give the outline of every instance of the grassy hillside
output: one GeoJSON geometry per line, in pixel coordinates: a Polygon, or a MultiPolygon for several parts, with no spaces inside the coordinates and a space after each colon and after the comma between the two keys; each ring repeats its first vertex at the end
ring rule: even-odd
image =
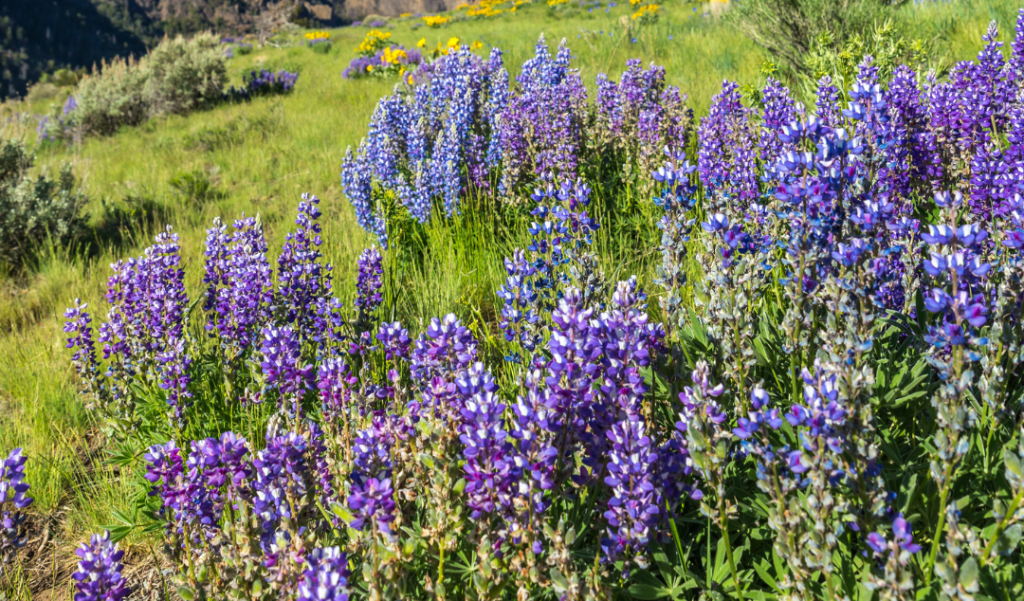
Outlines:
{"type": "MultiPolygon", "coordinates": [[[[342,79],[340,74],[368,29],[350,28],[331,31],[335,49],[323,56],[300,45],[301,31],[277,37],[277,47],[267,46],[229,60],[228,68],[237,81],[252,68],[297,70],[301,74],[293,94],[227,105],[185,117],[168,117],[71,147],[48,144],[38,147],[37,169],[52,172],[69,160],[90,200],[91,232],[88,254],[41,247],[36,265],[25,274],[7,274],[0,283],[0,450],[23,446],[31,459],[27,469],[36,499],[34,510],[54,548],[32,540],[22,558],[25,569],[21,578],[38,592],[52,586],[64,593],[73,545],[86,533],[115,522],[112,510],[125,510],[142,491],[133,488],[130,475],[106,463],[106,449],[78,396],[61,331],[61,313],[78,296],[99,310],[111,262],[138,253],[166,223],[181,234],[190,294],[199,290],[205,229],[216,216],[262,215],[273,254],[279,250],[301,192],[311,192],[323,199],[325,255],[335,266],[335,280],[344,297],[353,288],[355,256],[372,241],[355,223],[351,208],[339,192],[338,169],[346,148],[359,142],[378,97],[389,92],[395,81],[342,79]],[[190,195],[181,183],[185,175],[211,183],[211,192],[190,195]]],[[[763,55],[722,19],[704,15],[704,5],[682,2],[665,6],[657,24],[630,30],[628,2],[610,9],[604,5],[556,12],[539,3],[493,19],[460,21],[440,29],[414,28],[418,20],[395,20],[391,39],[410,47],[425,38],[429,48],[453,38],[503,49],[511,74],[531,55],[539,33],[552,42],[566,38],[589,87],[600,72],[618,75],[629,57],[664,64],[670,82],[685,91],[697,115],[703,115],[724,78],[759,85],[763,55]]],[[[489,314],[503,256],[518,242],[518,234],[480,229],[468,218],[463,222],[430,230],[429,257],[402,273],[397,315],[407,324],[451,311],[471,316],[489,314]]],[[[991,1],[908,7],[906,16],[920,38],[928,40],[945,62],[974,55],[989,19],[999,19],[1004,40],[1012,29],[1014,2],[991,1]]],[[[64,97],[3,106],[1,137],[19,137],[35,145],[35,115],[64,97]]],[[[631,246],[600,235],[597,244],[612,270],[650,277],[654,255],[636,255],[631,246]]],[[[137,532],[128,539],[130,564],[150,562],[148,539],[137,532]]],[[[655,237],[653,213],[638,202],[636,236],[655,237]]]]}

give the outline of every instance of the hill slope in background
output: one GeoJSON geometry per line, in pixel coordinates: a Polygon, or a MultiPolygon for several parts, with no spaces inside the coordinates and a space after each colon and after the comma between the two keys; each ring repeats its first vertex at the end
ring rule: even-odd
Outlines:
{"type": "Polygon", "coordinates": [[[29,86],[44,74],[60,68],[88,68],[102,60],[117,56],[142,55],[164,35],[187,34],[210,29],[223,34],[257,33],[274,29],[289,21],[308,27],[336,25],[372,14],[391,16],[406,12],[434,12],[453,8],[458,0],[28,0],[0,3],[0,100],[24,95],[29,86]]]}

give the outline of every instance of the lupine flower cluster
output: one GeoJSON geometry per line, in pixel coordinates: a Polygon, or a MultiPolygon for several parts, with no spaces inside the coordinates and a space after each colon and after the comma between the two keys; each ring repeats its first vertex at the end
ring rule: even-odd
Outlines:
{"type": "Polygon", "coordinates": [[[407,49],[400,45],[386,46],[374,54],[366,56],[362,55],[355,57],[342,72],[342,77],[346,79],[353,79],[365,76],[387,76],[396,74],[400,76],[413,71],[423,62],[422,56],[417,49],[407,49]]]}
{"type": "Polygon", "coordinates": [[[37,142],[60,140],[69,141],[74,140],[79,130],[78,114],[74,111],[78,108],[78,103],[74,95],[69,95],[58,113],[38,117],[37,142]]]}
{"type": "Polygon", "coordinates": [[[457,211],[464,188],[470,181],[478,187],[486,186],[491,165],[486,160],[486,141],[495,122],[494,113],[501,110],[502,99],[507,97],[508,76],[503,69],[500,52],[495,52],[486,62],[473,54],[468,47],[463,46],[409,74],[414,86],[407,92],[399,91],[381,100],[372,117],[368,134],[355,154],[349,150],[343,163],[341,176],[343,190],[355,209],[357,220],[363,228],[377,236],[382,246],[388,242],[387,217],[395,210],[389,203],[403,207],[413,219],[421,223],[429,219],[433,210],[433,200],[437,199],[448,216],[457,211]]]}
{"type": "Polygon", "coordinates": [[[457,46],[407,75],[405,88],[379,102],[366,137],[357,149],[348,153],[342,167],[342,185],[362,227],[386,244],[389,227],[401,216],[393,210],[400,205],[415,220],[424,224],[437,209],[451,216],[465,199],[475,194],[497,195],[513,203],[540,180],[552,175],[571,180],[593,164],[602,169],[607,162],[627,180],[639,178],[645,182],[663,146],[683,148],[689,135],[692,117],[677,89],[664,83],[664,69],[652,65],[647,71],[631,60],[619,85],[599,76],[597,107],[588,105],[588,94],[577,69],[572,68],[570,51],[564,41],[553,55],[542,35],[536,46],[534,57],[525,62],[514,86],[503,65],[501,50],[494,48],[486,61],[476,57],[468,46],[457,46]]]}
{"type": "MultiPolygon", "coordinates": [[[[730,469],[754,468],[761,491],[768,497],[768,525],[775,532],[774,553],[786,562],[770,586],[786,596],[839,598],[844,586],[832,572],[843,549],[837,542],[852,531],[864,555],[876,561],[866,586],[884,598],[911,598],[919,585],[941,578],[943,591],[954,597],[977,590],[977,562],[993,562],[981,551],[1001,534],[984,535],[985,518],[968,518],[950,501],[977,427],[1000,428],[1001,414],[1021,393],[993,386],[1015,362],[1001,345],[1010,344],[1005,323],[993,324],[993,312],[1020,306],[1015,209],[1019,201],[1012,181],[995,175],[1012,172],[1018,77],[1003,58],[994,26],[987,31],[978,61],[958,64],[947,84],[900,67],[883,83],[869,56],[863,59],[843,105],[840,92],[827,77],[820,81],[815,115],[793,101],[781,83],[770,78],[761,95],[763,111],[745,107],[734,83],[727,81],[698,130],[696,170],[676,153],[656,175],[665,190],[656,202],[664,208],[661,280],[667,295],[663,302],[683,343],[712,354],[693,382],[717,378],[725,387],[682,398],[685,446],[708,491],[726,499],[709,511],[726,540],[735,496],[723,485],[730,469]],[[930,476],[938,490],[938,503],[927,510],[933,542],[918,572],[908,558],[923,551],[895,503],[897,483],[883,476],[882,427],[874,399],[881,385],[889,387],[889,402],[923,385],[931,414],[930,476]],[[684,265],[693,257],[705,280],[693,284],[697,312],[686,319],[678,294],[688,282],[684,265]],[[908,363],[896,382],[878,362],[899,356],[908,363]],[[705,220],[694,233],[695,205],[702,201],[705,220]],[[970,399],[978,387],[986,392],[983,408],[970,399]],[[886,330],[895,323],[914,324],[907,330],[886,330]],[[695,178],[703,187],[703,198],[695,198],[695,178]],[[773,379],[770,394],[763,378],[773,379]]],[[[727,545],[726,552],[737,592],[744,588],[727,545]]],[[[1006,440],[1014,437],[1013,428],[989,435],[1006,440]]],[[[1018,23],[1018,39],[1024,38],[1024,15],[1018,23]]]]}
{"type": "Polygon", "coordinates": [[[686,98],[676,87],[665,84],[665,68],[652,64],[644,70],[639,60],[628,60],[626,69],[618,83],[611,81],[603,74],[598,75],[596,83],[596,107],[595,140],[604,146],[601,156],[613,151],[621,155],[615,159],[624,167],[623,178],[628,178],[632,174],[647,174],[658,168],[663,148],[682,149],[688,140],[693,119],[692,112],[684,103],[686,98]]]}
{"type": "Polygon", "coordinates": [[[109,531],[102,534],[93,534],[88,544],[84,543],[75,551],[79,558],[78,569],[72,576],[77,591],[74,597],[75,601],[120,601],[128,597],[131,591],[121,574],[123,551],[119,551],[117,544],[111,541],[109,531]]]}
{"type": "Polygon", "coordinates": [[[6,571],[7,567],[14,559],[19,549],[24,546],[27,536],[24,530],[25,516],[22,510],[33,504],[33,498],[27,495],[30,487],[23,477],[26,459],[20,447],[10,452],[3,462],[0,478],[0,507],[2,511],[0,527],[0,570],[6,571]]]}
{"type": "MultiPolygon", "coordinates": [[[[328,507],[336,501],[333,478],[328,467],[322,431],[313,423],[300,424],[301,432],[278,433],[273,419],[266,434],[266,448],[252,455],[246,440],[228,431],[215,438],[191,442],[187,460],[173,441],[152,447],[144,457],[148,467],[146,478],[152,485],[151,495],[160,499],[160,515],[167,520],[165,543],[167,555],[184,568],[179,576],[183,586],[206,595],[228,594],[232,591],[253,593],[269,582],[270,588],[293,596],[299,583],[310,576],[304,567],[311,541],[330,527],[318,507],[328,507]],[[202,575],[213,571],[213,577],[202,575]]],[[[330,569],[343,577],[344,558],[340,567],[330,569]]],[[[344,589],[344,582],[333,584],[344,589]]]]}
{"type": "Polygon", "coordinates": [[[293,89],[298,78],[299,73],[282,70],[276,73],[262,68],[258,71],[254,70],[243,76],[243,85],[239,87],[232,86],[226,93],[227,97],[234,100],[244,100],[258,96],[288,93],[293,89]]]}
{"type": "Polygon", "coordinates": [[[106,298],[111,307],[106,320],[100,327],[98,339],[103,345],[103,356],[108,368],[103,373],[98,367],[90,316],[81,305],[67,311],[65,330],[73,335],[68,339],[68,348],[76,348],[75,365],[97,403],[110,420],[111,427],[128,431],[137,417],[134,406],[140,401],[140,391],[131,389],[127,384],[137,378],[158,389],[169,407],[172,419],[180,422],[192,396],[189,390],[191,360],[186,349],[185,321],[188,299],[184,286],[184,272],[180,266],[178,236],[169,228],[157,236],[155,245],[147,249],[142,257],[112,264],[114,274],[109,278],[106,298]]]}
{"type": "Polygon", "coordinates": [[[501,116],[496,134],[499,138],[503,163],[499,189],[507,193],[531,183],[536,176],[553,172],[564,178],[570,178],[577,174],[586,134],[587,106],[587,91],[577,70],[571,68],[571,52],[563,40],[553,57],[542,35],[535,48],[535,56],[525,62],[517,79],[517,87],[501,116]]]}
{"type": "Polygon", "coordinates": [[[1007,62],[991,28],[978,61],[957,65],[947,83],[897,67],[886,80],[866,56],[847,91],[822,78],[813,110],[798,103],[780,81],[768,78],[756,109],[727,81],[696,131],[696,149],[687,156],[688,117],[658,71],[632,63],[620,84],[601,83],[599,113],[589,113],[564,45],[553,57],[542,43],[513,88],[496,52],[486,61],[461,48],[416,71],[412,88],[381,99],[359,153],[349,153],[341,177],[362,226],[401,250],[400,205],[418,220],[469,209],[466,191],[496,189],[524,208],[512,217],[529,238],[508,253],[492,310],[409,322],[397,321],[398,252],[367,249],[351,267],[357,287],[350,307],[341,305],[322,254],[317,200],[306,196],[272,278],[258,219],[240,219],[231,232],[219,220],[209,232],[202,304],[206,337],[191,335],[177,243],[168,232],[140,259],[115,264],[98,357],[87,307],[78,301],[65,315],[74,364],[119,439],[159,426],[160,437],[147,439],[146,480],[180,588],[206,598],[306,599],[455,597],[583,599],[695,589],[694,596],[807,598],[915,599],[925,588],[952,599],[1003,595],[1014,587],[1024,511],[1024,436],[1020,429],[1024,203],[1015,186],[1024,39],[1024,11],[1007,62]],[[595,220],[588,177],[588,125],[597,117],[632,138],[617,149],[666,162],[650,174],[661,219],[656,291],[634,276],[608,280],[595,253],[620,215],[595,220]],[[174,408],[166,426],[150,412],[174,408]],[[656,299],[664,326],[647,311],[656,299]]]}

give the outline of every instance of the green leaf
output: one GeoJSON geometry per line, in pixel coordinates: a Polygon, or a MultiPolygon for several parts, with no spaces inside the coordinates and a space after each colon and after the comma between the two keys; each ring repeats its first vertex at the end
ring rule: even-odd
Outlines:
{"type": "Polygon", "coordinates": [[[658,599],[666,597],[661,588],[656,587],[646,584],[637,583],[630,586],[628,589],[630,595],[638,599],[648,600],[653,599],[658,599]]]}
{"type": "Polygon", "coordinates": [[[754,569],[764,582],[774,590],[778,591],[779,589],[775,579],[768,571],[768,566],[766,561],[762,560],[762,561],[754,564],[754,569]]]}
{"type": "Polygon", "coordinates": [[[179,596],[186,601],[193,601],[196,597],[194,590],[189,587],[185,586],[179,586],[177,589],[179,596]]]}
{"type": "Polygon", "coordinates": [[[552,582],[556,588],[556,590],[567,590],[569,587],[569,583],[565,576],[556,568],[551,568],[549,574],[552,582]]]}
{"type": "Polygon", "coordinates": [[[128,536],[131,532],[133,528],[129,526],[103,526],[102,528],[110,532],[110,537],[112,542],[119,542],[128,536]]]}
{"type": "Polygon", "coordinates": [[[346,523],[353,521],[354,517],[348,509],[338,503],[331,503],[331,511],[346,523]]]}
{"type": "Polygon", "coordinates": [[[1020,524],[1014,524],[1002,532],[997,540],[996,549],[996,553],[1003,555],[1009,554],[1015,551],[1024,533],[1020,524]]]}
{"type": "Polygon", "coordinates": [[[121,444],[115,449],[108,451],[108,457],[106,463],[110,465],[123,467],[132,463],[136,456],[134,450],[128,444],[121,444]]]}
{"type": "Polygon", "coordinates": [[[959,575],[959,583],[967,592],[976,592],[978,589],[978,566],[974,557],[969,557],[961,567],[959,575]]]}
{"type": "MultiPolygon", "coordinates": [[[[1020,458],[1013,451],[1008,448],[1004,449],[1004,462],[1008,472],[1012,473],[1019,480],[1024,479],[1024,468],[1021,463],[1020,458]]],[[[1012,480],[1008,475],[1007,479],[1012,480]]]]}
{"type": "Polygon", "coordinates": [[[111,514],[113,518],[122,524],[126,526],[133,527],[135,526],[135,522],[134,518],[129,517],[124,513],[118,509],[114,509],[111,514]]]}

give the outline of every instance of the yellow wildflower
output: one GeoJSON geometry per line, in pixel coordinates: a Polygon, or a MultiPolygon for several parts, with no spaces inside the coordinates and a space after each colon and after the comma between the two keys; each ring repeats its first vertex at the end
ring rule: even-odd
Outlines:
{"type": "Polygon", "coordinates": [[[357,53],[371,56],[388,45],[387,41],[391,36],[391,32],[383,32],[376,30],[371,30],[357,48],[357,53]]]}
{"type": "Polygon", "coordinates": [[[431,27],[438,27],[442,25],[447,24],[450,20],[450,18],[445,16],[426,16],[422,18],[426,24],[431,27]]]}
{"type": "Polygon", "coordinates": [[[481,49],[483,46],[482,42],[478,41],[474,41],[472,45],[472,49],[477,50],[481,49]]]}
{"type": "Polygon", "coordinates": [[[407,57],[407,53],[403,49],[395,47],[386,47],[383,52],[382,59],[384,63],[392,64],[396,65],[399,64],[400,60],[407,57]]]}
{"type": "Polygon", "coordinates": [[[457,37],[453,37],[451,38],[450,38],[447,44],[448,48],[453,49],[457,48],[459,45],[459,38],[457,37]]]}
{"type": "Polygon", "coordinates": [[[420,38],[422,39],[418,41],[416,45],[420,48],[424,48],[426,45],[426,39],[424,38],[420,38]]]}
{"type": "Polygon", "coordinates": [[[648,18],[653,18],[657,16],[659,6],[655,4],[651,4],[642,6],[641,6],[639,10],[633,14],[631,18],[634,20],[648,18]]]}

